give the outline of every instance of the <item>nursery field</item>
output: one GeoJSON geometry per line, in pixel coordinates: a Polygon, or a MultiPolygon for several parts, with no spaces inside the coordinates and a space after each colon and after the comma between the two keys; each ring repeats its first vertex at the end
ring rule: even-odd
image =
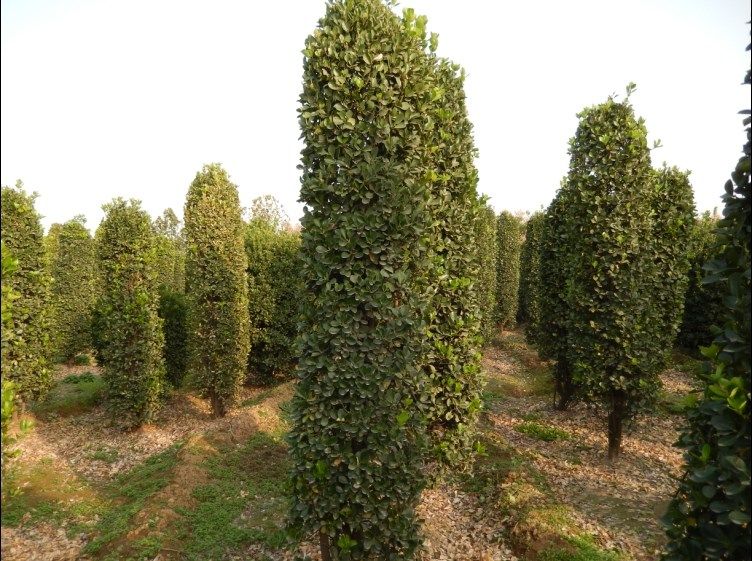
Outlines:
{"type": "MultiPolygon", "coordinates": [[[[96,366],[57,366],[55,384],[47,399],[25,414],[34,426],[21,440],[21,454],[12,460],[5,484],[16,490],[2,507],[2,557],[11,561],[95,559],[126,560],[265,560],[319,559],[318,542],[291,543],[284,532],[287,501],[289,407],[293,381],[271,388],[244,388],[237,407],[222,418],[212,418],[209,402],[185,391],[175,391],[155,421],[129,433],[112,426],[101,404],[103,386],[96,366]]],[[[504,331],[486,349],[482,365],[486,379],[480,427],[482,447],[469,472],[453,474],[423,492],[418,512],[423,522],[424,547],[418,558],[445,560],[608,561],[654,559],[665,539],[659,520],[673,494],[681,468],[681,451],[673,447],[696,388],[693,376],[700,362],[676,352],[670,367],[660,375],[663,385],[655,411],[637,417],[626,433],[621,460],[615,464],[606,459],[605,417],[577,403],[563,413],[553,409],[549,363],[541,361],[519,331],[504,331]]]]}

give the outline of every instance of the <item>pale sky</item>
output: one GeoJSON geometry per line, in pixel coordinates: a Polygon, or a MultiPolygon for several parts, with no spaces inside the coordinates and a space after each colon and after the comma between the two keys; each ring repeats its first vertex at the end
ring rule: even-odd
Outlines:
{"type": "MultiPolygon", "coordinates": [[[[102,218],[101,205],[114,197],[137,198],[154,217],[170,206],[182,217],[185,192],[203,163],[221,162],[239,188],[242,205],[248,206],[253,198],[267,193],[276,196],[294,221],[300,218],[298,161],[301,147],[296,109],[301,86],[303,43],[325,11],[325,0],[116,0],[2,0],[1,71],[0,179],[5,186],[21,177],[28,190],[38,190],[37,206],[46,227],[84,213],[92,230],[102,218]]],[[[630,80],[639,86],[631,98],[637,114],[645,118],[651,141],[660,137],[663,147],[653,153],[654,166],[664,161],[690,170],[699,211],[719,206],[724,184],[739,157],[745,138],[740,110],[749,106],[749,89],[740,85],[751,60],[748,54],[750,9],[748,0],[541,0],[525,2],[474,0],[406,0],[397,8],[411,7],[428,16],[428,30],[440,33],[439,52],[465,67],[468,108],[478,149],[479,188],[497,210],[536,210],[548,204],[568,167],[567,143],[577,127],[576,113],[615,92],[621,95],[630,80]]]]}

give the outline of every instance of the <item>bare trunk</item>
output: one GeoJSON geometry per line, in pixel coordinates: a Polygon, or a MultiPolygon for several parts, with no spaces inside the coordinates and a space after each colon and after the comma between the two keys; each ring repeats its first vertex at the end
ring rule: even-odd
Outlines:
{"type": "Polygon", "coordinates": [[[560,360],[555,367],[555,385],[554,394],[555,408],[561,411],[566,410],[570,403],[574,394],[574,384],[572,383],[571,374],[567,365],[560,360]]]}
{"type": "Polygon", "coordinates": [[[214,418],[220,417],[224,417],[227,411],[224,405],[224,401],[218,396],[214,390],[210,390],[210,398],[212,409],[212,413],[214,418]]]}
{"type": "Polygon", "coordinates": [[[324,530],[319,530],[319,536],[321,556],[322,561],[331,561],[329,538],[323,531],[324,530]]]}
{"type": "Polygon", "coordinates": [[[608,456],[609,460],[614,462],[618,460],[620,455],[622,439],[622,429],[625,412],[625,395],[619,391],[613,391],[611,398],[611,410],[608,417],[608,456]]]}

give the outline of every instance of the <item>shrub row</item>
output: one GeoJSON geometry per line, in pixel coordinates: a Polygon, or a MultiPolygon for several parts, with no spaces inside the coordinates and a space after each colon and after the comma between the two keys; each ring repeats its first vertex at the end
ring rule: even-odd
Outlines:
{"type": "Polygon", "coordinates": [[[521,249],[520,266],[519,300],[518,321],[525,324],[525,331],[529,340],[534,341],[540,320],[540,285],[539,281],[541,266],[540,251],[541,239],[544,217],[543,212],[536,212],[526,221],[524,241],[521,249]]]}
{"type": "Polygon", "coordinates": [[[523,232],[521,219],[506,211],[502,211],[498,217],[497,230],[497,246],[498,250],[497,265],[497,284],[496,307],[497,323],[504,328],[512,327],[515,323],[518,309],[519,297],[520,267],[520,256],[523,232]]]}

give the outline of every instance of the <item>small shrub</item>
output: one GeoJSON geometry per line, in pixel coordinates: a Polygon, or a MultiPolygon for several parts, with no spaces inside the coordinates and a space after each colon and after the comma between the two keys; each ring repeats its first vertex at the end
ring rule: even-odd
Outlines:
{"type": "Polygon", "coordinates": [[[79,354],[74,357],[73,362],[76,365],[87,365],[85,366],[91,365],[91,357],[87,354],[82,354],[84,353],[80,354],[79,354]]]}
{"type": "Polygon", "coordinates": [[[519,424],[515,427],[517,431],[542,441],[551,442],[561,440],[567,440],[571,438],[571,436],[567,431],[550,426],[540,424],[534,421],[526,421],[519,424]]]}

